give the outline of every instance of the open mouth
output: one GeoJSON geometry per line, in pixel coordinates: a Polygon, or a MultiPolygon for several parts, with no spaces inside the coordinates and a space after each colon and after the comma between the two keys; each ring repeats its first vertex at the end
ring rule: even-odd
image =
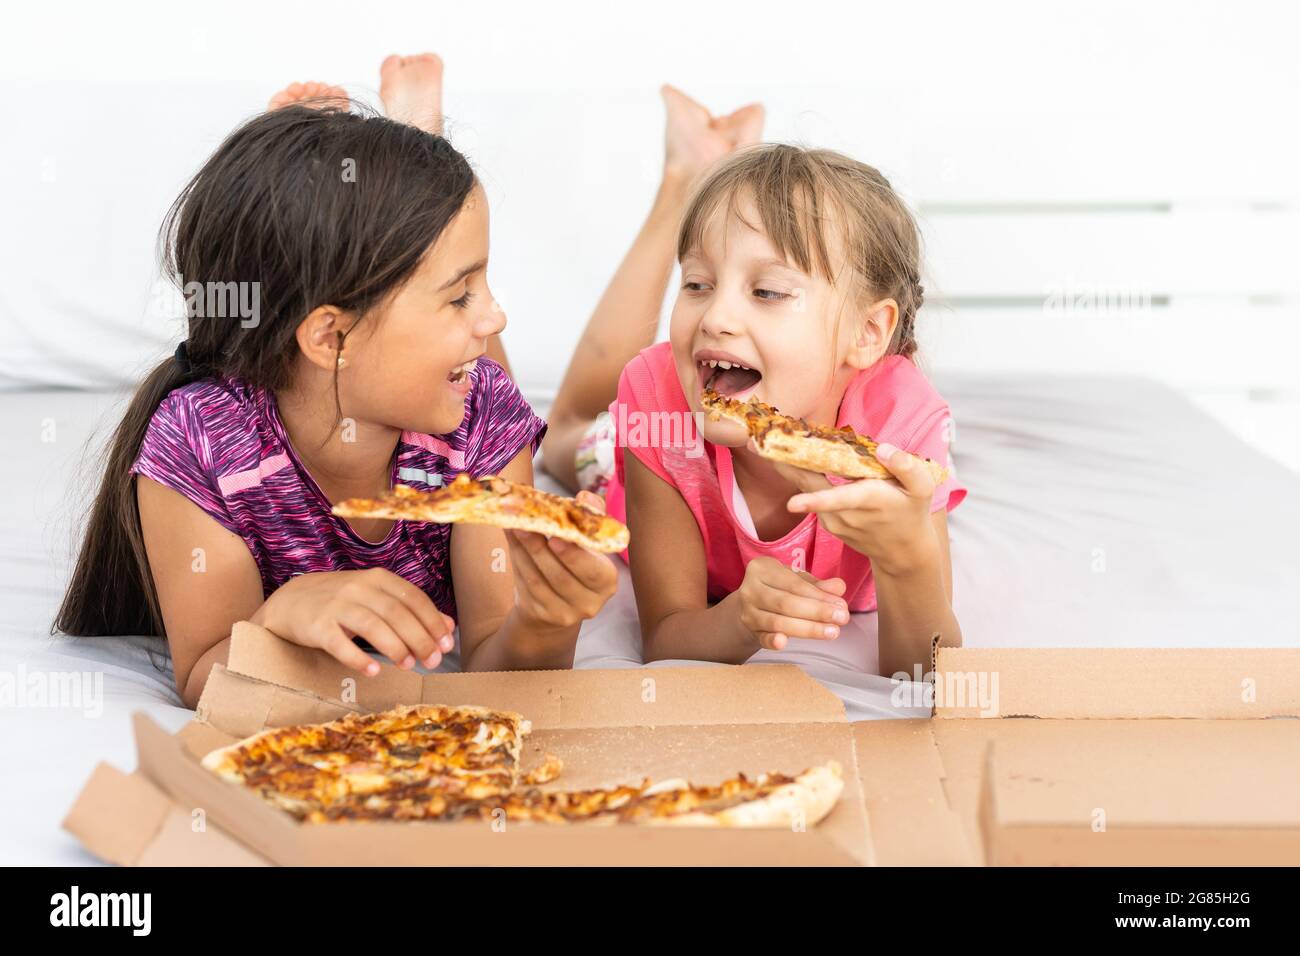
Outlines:
{"type": "Polygon", "coordinates": [[[733,361],[707,359],[697,363],[701,380],[706,388],[712,389],[723,396],[732,397],[745,393],[755,387],[762,378],[762,374],[757,370],[733,361]]]}
{"type": "Polygon", "coordinates": [[[477,363],[477,358],[456,367],[447,376],[448,381],[454,384],[461,384],[466,381],[470,373],[475,367],[477,363]]]}

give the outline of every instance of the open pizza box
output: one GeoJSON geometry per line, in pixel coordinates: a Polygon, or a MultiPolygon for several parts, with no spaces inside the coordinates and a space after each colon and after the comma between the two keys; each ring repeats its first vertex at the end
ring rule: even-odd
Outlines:
{"type": "Polygon", "coordinates": [[[1300,865],[1300,719],[1300,649],[939,648],[936,655],[933,720],[872,721],[854,725],[856,752],[871,828],[874,862],[883,865],[943,864],[1028,865],[1300,865]]]}
{"type": "Polygon", "coordinates": [[[140,768],[130,775],[100,764],[64,823],[97,856],[114,862],[146,865],[246,863],[373,865],[585,864],[624,865],[768,864],[859,865],[869,862],[869,843],[849,724],[837,697],[791,666],[514,672],[422,675],[386,665],[375,679],[360,676],[319,651],[295,646],[252,624],[240,623],[234,628],[228,664],[213,670],[192,721],[173,736],[139,713],[134,720],[140,768]],[[212,750],[270,727],[335,719],[350,711],[382,710],[402,703],[471,704],[520,712],[533,723],[521,757],[526,772],[550,752],[564,760],[563,773],[550,787],[572,789],[684,777],[696,783],[713,783],[738,772],[796,772],[835,759],[845,771],[845,791],[833,812],[817,826],[753,830],[528,824],[512,822],[351,822],[305,825],[199,766],[199,759],[212,750]]]}
{"type": "Polygon", "coordinates": [[[134,719],[140,767],[130,775],[104,764],[98,766],[63,824],[95,854],[110,862],[139,865],[349,864],[889,865],[1267,863],[1300,861],[1300,721],[1257,719],[1300,716],[1300,651],[936,649],[932,684],[900,684],[900,693],[934,688],[934,718],[847,722],[838,698],[791,665],[420,675],[386,665],[377,678],[359,677],[322,653],[292,645],[249,623],[234,629],[228,666],[214,669],[192,722],[172,736],[141,714],[134,719]],[[814,828],[730,830],[461,823],[344,823],[305,826],[198,766],[206,752],[269,727],[333,719],[349,712],[417,702],[480,705],[523,712],[534,724],[523,751],[526,770],[552,752],[565,762],[555,787],[579,788],[682,777],[707,785],[739,772],[796,772],[828,760],[838,760],[845,772],[845,791],[833,812],[814,828]]]}

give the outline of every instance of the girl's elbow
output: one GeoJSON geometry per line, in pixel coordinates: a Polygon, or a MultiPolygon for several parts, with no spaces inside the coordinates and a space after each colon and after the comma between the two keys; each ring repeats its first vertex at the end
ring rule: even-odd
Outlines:
{"type": "Polygon", "coordinates": [[[209,659],[202,659],[188,667],[178,668],[176,672],[176,685],[181,700],[188,709],[196,709],[212,670],[213,666],[217,661],[209,659]]]}
{"type": "Polygon", "coordinates": [[[650,624],[643,622],[640,629],[641,657],[643,663],[650,663],[661,660],[666,659],[666,655],[660,651],[659,644],[654,637],[659,623],[650,624]]]}
{"type": "Polygon", "coordinates": [[[200,679],[195,679],[197,675],[192,671],[182,679],[178,674],[177,689],[184,706],[192,711],[196,709],[206,683],[206,674],[200,679]]]}

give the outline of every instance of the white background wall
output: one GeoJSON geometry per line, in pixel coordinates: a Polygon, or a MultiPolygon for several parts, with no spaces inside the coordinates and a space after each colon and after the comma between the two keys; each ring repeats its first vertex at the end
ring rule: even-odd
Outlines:
{"type": "Polygon", "coordinates": [[[525,386],[537,395],[554,386],[584,321],[648,207],[662,149],[658,84],[670,80],[718,111],[758,98],[769,108],[768,138],[837,147],[882,168],[919,210],[930,251],[930,303],[921,320],[928,367],[1065,372],[1142,372],[1173,383],[1268,452],[1300,469],[1300,319],[1297,292],[1300,61],[1294,7],[1280,3],[860,3],[450,4],[424,3],[29,4],[7,12],[0,50],[7,116],[0,123],[0,385],[94,385],[126,380],[170,349],[180,328],[157,314],[152,262],[157,223],[181,184],[227,131],[291,79],[325,78],[374,99],[379,61],[390,52],[438,51],[446,60],[449,133],[479,167],[493,206],[492,279],[512,321],[505,340],[525,386]]]}

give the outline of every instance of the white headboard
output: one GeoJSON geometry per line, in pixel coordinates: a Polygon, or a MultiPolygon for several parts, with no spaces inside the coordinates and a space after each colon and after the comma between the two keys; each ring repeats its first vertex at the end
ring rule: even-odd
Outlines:
{"type": "Polygon", "coordinates": [[[1058,116],[1049,122],[960,129],[961,151],[926,149],[912,169],[914,195],[927,245],[930,303],[920,326],[930,361],[937,366],[1057,372],[1129,372],[1146,374],[1187,389],[1285,389],[1300,386],[1296,361],[1300,351],[1300,209],[1295,200],[1297,167],[1284,168],[1293,154],[1254,140],[1211,143],[1201,125],[1180,128],[1166,116],[1157,118],[1144,130],[1107,118],[1064,123],[1058,116]]]}

